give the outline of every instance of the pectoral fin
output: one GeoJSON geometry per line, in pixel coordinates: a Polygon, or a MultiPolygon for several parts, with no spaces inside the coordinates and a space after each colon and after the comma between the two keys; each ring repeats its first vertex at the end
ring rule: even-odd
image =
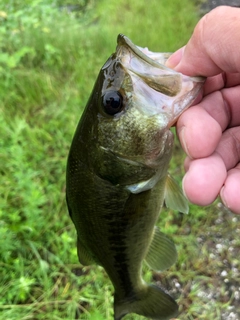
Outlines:
{"type": "Polygon", "coordinates": [[[145,259],[147,264],[154,270],[161,271],[162,271],[169,268],[170,267],[176,262],[177,258],[177,253],[176,248],[173,242],[163,233],[156,227],[155,226],[154,231],[153,239],[152,241],[145,259]]]}
{"type": "Polygon", "coordinates": [[[168,174],[165,187],[165,198],[164,196],[166,206],[171,209],[179,211],[183,213],[188,213],[189,209],[188,203],[181,189],[175,180],[168,174]]]}
{"type": "Polygon", "coordinates": [[[96,264],[96,263],[93,258],[84,245],[78,238],[77,241],[77,250],[79,261],[82,265],[88,266],[89,265],[96,264]]]}

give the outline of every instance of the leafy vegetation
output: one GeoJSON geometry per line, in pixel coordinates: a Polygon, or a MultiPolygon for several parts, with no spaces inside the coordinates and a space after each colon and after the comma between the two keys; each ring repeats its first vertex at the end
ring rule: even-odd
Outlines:
{"type": "MultiPolygon", "coordinates": [[[[39,0],[1,0],[0,25],[0,170],[1,178],[0,197],[0,320],[50,319],[55,320],[89,319],[94,320],[112,319],[112,285],[101,267],[81,267],[77,259],[75,242],[76,234],[67,212],[65,201],[65,168],[68,151],[75,128],[91,91],[99,69],[115,48],[117,33],[124,33],[140,46],[147,46],[154,51],[173,51],[186,42],[198,18],[197,11],[191,0],[152,0],[147,3],[142,0],[127,1],[85,0],[59,1],[39,0]]],[[[240,281],[240,236],[240,222],[238,217],[233,215],[217,204],[208,209],[191,206],[190,214],[186,217],[178,213],[162,211],[160,225],[178,244],[179,258],[178,263],[168,271],[161,274],[145,270],[146,281],[161,281],[178,300],[181,307],[180,319],[239,319],[240,281]]],[[[177,144],[170,171],[180,180],[183,174],[182,169],[183,154],[177,144]]],[[[125,319],[141,319],[137,316],[129,316],[125,319]]]]}

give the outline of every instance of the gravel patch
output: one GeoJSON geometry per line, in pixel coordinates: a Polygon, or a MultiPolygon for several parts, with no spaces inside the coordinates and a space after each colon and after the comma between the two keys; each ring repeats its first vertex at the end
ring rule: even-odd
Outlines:
{"type": "Polygon", "coordinates": [[[240,0],[209,0],[205,2],[201,5],[201,13],[203,13],[203,14],[215,8],[215,7],[225,5],[235,7],[240,7],[240,0]]]}

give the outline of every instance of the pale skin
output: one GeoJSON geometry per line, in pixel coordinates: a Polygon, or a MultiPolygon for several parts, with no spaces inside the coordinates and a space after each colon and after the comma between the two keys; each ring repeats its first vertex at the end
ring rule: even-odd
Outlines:
{"type": "Polygon", "coordinates": [[[207,77],[199,102],[182,114],[177,123],[177,131],[181,144],[187,155],[185,162],[186,173],[183,182],[183,189],[190,202],[203,206],[211,204],[219,195],[225,206],[235,213],[240,213],[240,8],[218,7],[207,14],[199,21],[187,45],[177,51],[168,59],[167,66],[190,76],[203,76],[207,77]]]}

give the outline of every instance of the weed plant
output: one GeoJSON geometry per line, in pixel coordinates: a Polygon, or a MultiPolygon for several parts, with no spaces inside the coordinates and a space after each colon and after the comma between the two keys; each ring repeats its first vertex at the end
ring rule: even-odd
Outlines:
{"type": "MultiPolygon", "coordinates": [[[[77,259],[76,246],[76,233],[68,215],[65,200],[65,172],[67,156],[73,134],[100,68],[111,53],[115,50],[117,34],[124,33],[140,46],[147,46],[154,51],[173,51],[185,43],[189,37],[198,18],[197,9],[191,0],[134,1],[78,0],[67,1],[31,0],[1,0],[0,15],[0,175],[0,320],[32,320],[112,319],[112,285],[101,267],[81,267],[77,259]]],[[[239,255],[240,242],[239,237],[240,225],[239,218],[224,210],[218,203],[209,209],[192,206],[188,217],[178,213],[162,211],[160,225],[177,243],[179,254],[178,264],[162,275],[145,269],[146,281],[161,281],[178,300],[181,307],[180,319],[231,319],[238,319],[240,294],[239,255]]],[[[177,144],[170,170],[180,182],[182,175],[182,152],[177,144]]],[[[125,319],[139,319],[142,317],[130,315],[125,319]]]]}

